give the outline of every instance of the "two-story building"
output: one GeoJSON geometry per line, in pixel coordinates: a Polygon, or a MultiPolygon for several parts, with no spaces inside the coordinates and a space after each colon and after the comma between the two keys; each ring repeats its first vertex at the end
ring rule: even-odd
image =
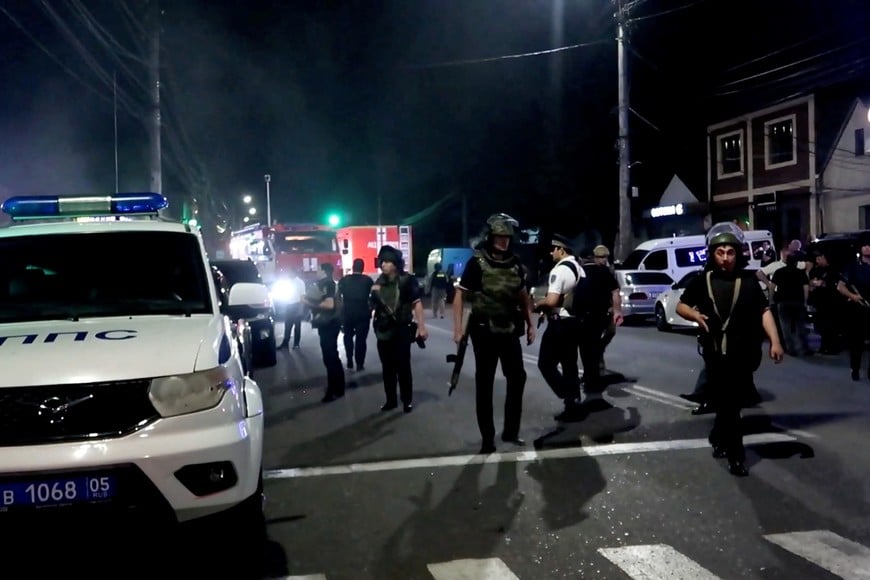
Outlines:
{"type": "Polygon", "coordinates": [[[805,241],[825,232],[848,231],[867,228],[870,205],[870,122],[867,115],[867,106],[858,98],[846,106],[817,107],[816,96],[809,95],[709,126],[707,130],[708,188],[713,221],[735,220],[749,228],[771,230],[778,245],[793,239],[805,241]]]}

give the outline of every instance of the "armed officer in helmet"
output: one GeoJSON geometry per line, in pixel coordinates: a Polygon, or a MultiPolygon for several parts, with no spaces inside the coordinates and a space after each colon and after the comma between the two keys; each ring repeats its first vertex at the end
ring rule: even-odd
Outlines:
{"type": "Polygon", "coordinates": [[[730,473],[737,476],[748,475],[740,425],[740,410],[754,394],[753,374],[761,362],[762,342],[766,334],[769,341],[769,355],[776,363],[782,360],[783,352],[773,315],[755,276],[745,272],[747,260],[743,252],[744,240],[742,231],[733,223],[723,222],[712,227],[707,235],[708,268],[687,286],[677,306],[677,313],[685,319],[697,322],[699,326],[699,343],[708,381],[705,391],[716,412],[713,428],[709,435],[714,457],[728,459],[730,473]]]}
{"type": "Polygon", "coordinates": [[[421,290],[416,278],[404,270],[404,261],[400,251],[388,244],[379,249],[378,260],[382,273],[373,284],[371,291],[371,299],[374,310],[373,326],[377,340],[377,348],[381,363],[386,401],[380,410],[389,411],[398,407],[397,385],[405,414],[413,410],[413,381],[411,363],[411,346],[416,340],[421,347],[428,337],[421,298],[421,290]]]}
{"type": "Polygon", "coordinates": [[[482,438],[481,454],[495,452],[495,429],[493,415],[493,391],[496,369],[500,360],[506,381],[506,390],[502,441],[521,446],[525,443],[519,436],[523,394],[526,378],[523,362],[520,338],[525,334],[528,345],[534,341],[535,329],[531,317],[531,302],[525,285],[526,269],[510,248],[518,226],[516,220],[505,214],[496,214],[489,217],[473,256],[466,266],[453,303],[454,325],[454,340],[459,344],[463,335],[464,306],[467,301],[471,307],[468,323],[468,335],[472,343],[475,361],[476,415],[482,438]]]}

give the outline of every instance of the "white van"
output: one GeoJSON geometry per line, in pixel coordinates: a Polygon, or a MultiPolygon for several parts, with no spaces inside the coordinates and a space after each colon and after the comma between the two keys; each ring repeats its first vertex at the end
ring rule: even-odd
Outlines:
{"type": "MultiPolygon", "coordinates": [[[[617,267],[621,270],[648,270],[665,272],[676,282],[689,272],[704,266],[707,256],[705,234],[678,237],[651,239],[640,244],[629,255],[623,263],[617,267]]],[[[746,246],[745,251],[750,256],[749,269],[757,269],[761,267],[759,258],[768,247],[775,250],[772,234],[766,230],[750,230],[744,232],[746,246]]]]}

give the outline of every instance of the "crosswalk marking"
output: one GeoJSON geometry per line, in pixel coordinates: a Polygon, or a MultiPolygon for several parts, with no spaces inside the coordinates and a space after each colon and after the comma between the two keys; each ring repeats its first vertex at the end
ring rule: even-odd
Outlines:
{"type": "Polygon", "coordinates": [[[657,580],[661,579],[676,580],[719,580],[717,576],[669,546],[661,544],[641,545],[612,548],[600,548],[598,551],[632,578],[638,580],[657,580]]]}
{"type": "MultiPolygon", "coordinates": [[[[845,580],[870,580],[870,549],[827,530],[818,530],[764,535],[765,539],[845,580]]],[[[598,553],[615,565],[632,580],[720,580],[718,576],[669,545],[663,544],[648,544],[596,549],[598,553]]],[[[444,562],[427,564],[427,569],[434,580],[520,580],[502,559],[493,557],[478,559],[460,559],[444,562]]],[[[273,577],[268,580],[328,580],[325,574],[273,577]]]]}
{"type": "Polygon", "coordinates": [[[847,580],[870,580],[870,549],[840,536],[828,530],[808,531],[765,535],[764,538],[788,551],[804,558],[838,576],[847,580]]]}
{"type": "Polygon", "coordinates": [[[486,559],[463,559],[427,565],[428,570],[436,580],[520,580],[500,558],[488,558],[486,559]]]}

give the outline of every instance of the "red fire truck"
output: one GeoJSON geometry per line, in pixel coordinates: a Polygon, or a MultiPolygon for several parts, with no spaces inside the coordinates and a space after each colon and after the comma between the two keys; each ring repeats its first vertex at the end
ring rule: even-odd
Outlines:
{"type": "Polygon", "coordinates": [[[413,272],[412,263],[412,227],[408,225],[385,225],[381,226],[367,225],[342,227],[336,230],[337,239],[341,257],[341,270],[344,275],[351,273],[353,260],[358,258],[364,259],[364,273],[375,277],[379,272],[377,257],[380,248],[384,245],[390,245],[402,252],[406,271],[413,272]]]}
{"type": "Polygon", "coordinates": [[[335,267],[335,277],[340,278],[342,269],[342,263],[334,228],[317,224],[293,223],[295,224],[276,224],[270,227],[257,224],[232,232],[230,244],[230,254],[237,259],[252,259],[257,265],[265,284],[271,286],[285,275],[289,269],[294,268],[306,283],[317,280],[321,263],[332,263],[335,267]]]}

